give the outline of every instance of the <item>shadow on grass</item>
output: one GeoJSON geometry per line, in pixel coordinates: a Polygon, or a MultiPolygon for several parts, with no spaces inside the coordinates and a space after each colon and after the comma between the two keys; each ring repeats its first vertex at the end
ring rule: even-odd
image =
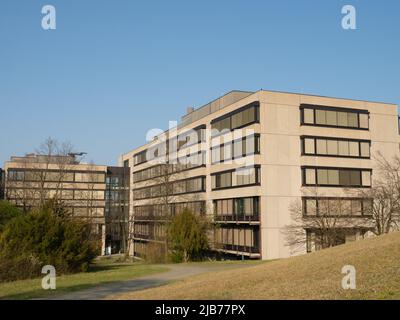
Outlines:
{"type": "Polygon", "coordinates": [[[122,264],[99,265],[94,265],[90,267],[88,273],[96,273],[106,271],[111,271],[119,269],[122,267],[127,267],[131,266],[133,267],[136,265],[124,264],[121,263],[122,264]]]}
{"type": "Polygon", "coordinates": [[[44,299],[55,300],[64,300],[65,295],[68,294],[67,300],[99,300],[107,298],[108,296],[152,288],[159,286],[168,284],[169,281],[158,279],[139,279],[110,281],[106,281],[96,284],[84,284],[71,286],[67,288],[63,288],[52,291],[45,291],[41,289],[37,289],[27,292],[19,294],[10,295],[1,299],[0,300],[26,300],[31,299],[40,300],[44,299]],[[96,289],[88,292],[80,292],[94,288],[96,289]]]}
{"type": "MultiPolygon", "coordinates": [[[[138,280],[137,278],[153,274],[162,273],[168,271],[168,267],[164,269],[155,269],[149,272],[144,269],[133,275],[132,278],[107,280],[102,280],[102,276],[100,273],[98,282],[75,284],[68,285],[67,283],[62,285],[55,290],[44,290],[40,288],[24,291],[25,292],[11,294],[1,297],[0,300],[16,300],[39,299],[55,299],[64,295],[67,294],[96,287],[101,288],[103,292],[106,288],[101,287],[111,285],[114,290],[118,290],[126,286],[126,284],[138,280]]],[[[96,264],[92,265],[87,273],[67,275],[65,276],[72,276],[96,274],[103,272],[121,270],[125,267],[126,268],[140,266],[146,266],[143,264],[119,263],[115,264],[98,265],[96,264]]],[[[80,280],[78,279],[68,279],[71,281],[85,281],[85,279],[80,280]]],[[[37,280],[39,285],[41,282],[41,278],[33,279],[33,280],[37,280]]],[[[110,274],[105,274],[104,277],[107,278],[110,274]]]]}

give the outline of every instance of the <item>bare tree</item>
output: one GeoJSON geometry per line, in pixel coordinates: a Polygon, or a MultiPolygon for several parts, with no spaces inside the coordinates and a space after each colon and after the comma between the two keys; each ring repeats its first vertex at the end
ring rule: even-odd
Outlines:
{"type": "Polygon", "coordinates": [[[375,235],[380,235],[388,233],[392,231],[399,230],[400,226],[400,156],[394,156],[391,160],[387,160],[379,151],[374,158],[377,164],[374,174],[375,178],[371,187],[355,191],[356,195],[364,199],[373,199],[369,208],[369,212],[374,223],[374,227],[373,231],[375,235]]]}
{"type": "MultiPolygon", "coordinates": [[[[147,200],[147,205],[156,206],[161,209],[158,216],[153,216],[153,220],[149,219],[149,234],[163,247],[163,251],[167,256],[169,249],[167,230],[172,217],[172,211],[174,204],[179,203],[194,202],[199,200],[199,197],[195,190],[197,181],[191,181],[187,179],[187,170],[191,168],[199,165],[198,161],[200,161],[201,156],[199,153],[198,159],[185,157],[168,161],[164,159],[158,161],[154,167],[154,178],[145,182],[143,187],[147,187],[151,188],[151,199],[147,200]],[[161,235],[157,235],[153,234],[156,228],[162,229],[161,235]]],[[[129,247],[131,246],[135,230],[134,216],[130,224],[129,247]]],[[[135,199],[134,202],[141,201],[135,199]]]]}
{"type": "Polygon", "coordinates": [[[346,235],[357,231],[362,234],[371,229],[371,217],[367,215],[363,212],[363,199],[357,198],[338,198],[328,197],[318,194],[318,188],[311,190],[311,195],[295,201],[291,203],[289,210],[290,211],[291,223],[285,226],[283,233],[286,238],[286,243],[291,249],[292,253],[304,251],[305,246],[314,246],[317,250],[334,246],[344,242],[346,235]]]}
{"type": "MultiPolygon", "coordinates": [[[[153,221],[149,220],[154,233],[154,228],[158,225],[166,229],[170,219],[171,219],[171,207],[174,202],[176,202],[177,196],[174,191],[179,191],[178,181],[182,179],[186,173],[180,170],[179,164],[170,164],[170,163],[162,161],[154,167],[155,174],[154,178],[145,183],[145,187],[152,187],[152,198],[149,203],[149,205],[157,206],[161,207],[161,217],[154,217],[153,221]],[[158,218],[161,221],[154,221],[158,218]]],[[[130,251],[134,236],[135,230],[134,223],[135,225],[134,216],[130,222],[128,241],[128,252],[130,251]]],[[[165,237],[161,237],[159,240],[164,243],[164,249],[165,255],[168,251],[168,246],[166,234],[165,237]]]]}
{"type": "Polygon", "coordinates": [[[73,148],[70,143],[60,143],[52,138],[48,138],[40,145],[35,154],[29,154],[24,157],[13,159],[19,163],[19,170],[13,174],[16,176],[9,176],[6,185],[6,197],[17,203],[26,212],[35,207],[43,208],[49,199],[53,199],[55,203],[59,202],[62,197],[61,192],[64,183],[67,179],[67,167],[77,161],[74,155],[72,157],[73,148]]]}
{"type": "Polygon", "coordinates": [[[72,156],[73,152],[73,148],[71,144],[67,142],[60,143],[56,140],[50,137],[44,141],[36,151],[38,157],[37,170],[33,172],[37,177],[39,184],[39,188],[36,190],[39,194],[39,206],[42,207],[50,197],[56,201],[60,200],[62,198],[61,191],[63,189],[63,185],[67,180],[67,168],[76,161],[75,156],[72,156]]]}

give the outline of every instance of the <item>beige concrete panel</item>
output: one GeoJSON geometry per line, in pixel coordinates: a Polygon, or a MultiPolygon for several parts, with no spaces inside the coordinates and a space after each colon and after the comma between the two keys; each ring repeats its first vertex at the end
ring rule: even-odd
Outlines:
{"type": "Polygon", "coordinates": [[[301,102],[301,97],[299,94],[291,93],[272,92],[270,91],[262,91],[262,97],[263,95],[262,101],[269,104],[275,104],[288,105],[299,106],[301,102]]]}
{"type": "Polygon", "coordinates": [[[263,165],[261,169],[262,179],[262,186],[263,194],[269,196],[299,196],[299,189],[301,185],[301,171],[299,166],[290,166],[268,165],[263,165]]]}
{"type": "Polygon", "coordinates": [[[316,96],[302,95],[300,99],[301,103],[304,104],[309,104],[322,105],[336,107],[350,108],[359,109],[367,109],[366,103],[364,101],[360,101],[345,99],[338,98],[322,97],[316,96]]]}
{"type": "Polygon", "coordinates": [[[370,119],[370,126],[371,136],[373,141],[391,141],[393,142],[398,141],[398,124],[396,116],[389,115],[375,114],[371,114],[370,119]]]}
{"type": "Polygon", "coordinates": [[[397,105],[395,104],[385,103],[369,102],[365,102],[365,104],[368,109],[371,113],[376,113],[392,115],[397,117],[398,115],[397,105]]]}
{"type": "Polygon", "coordinates": [[[261,146],[262,164],[268,164],[275,165],[273,164],[286,165],[299,165],[300,156],[301,152],[300,144],[300,140],[299,136],[295,135],[283,135],[261,134],[261,146]]]}
{"type": "Polygon", "coordinates": [[[300,116],[299,107],[297,106],[293,106],[273,104],[263,104],[264,112],[262,127],[261,133],[287,134],[295,134],[295,135],[299,133],[300,116]]]}
{"type": "Polygon", "coordinates": [[[318,166],[333,167],[366,168],[372,168],[372,160],[366,159],[347,158],[333,157],[324,157],[306,156],[302,156],[301,159],[301,166],[318,166]]]}

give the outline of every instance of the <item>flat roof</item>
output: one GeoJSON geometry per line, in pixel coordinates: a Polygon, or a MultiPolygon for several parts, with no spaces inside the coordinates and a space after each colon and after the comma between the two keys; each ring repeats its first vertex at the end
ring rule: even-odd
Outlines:
{"type": "Polygon", "coordinates": [[[305,93],[293,92],[274,90],[267,90],[261,89],[256,92],[260,91],[276,93],[288,94],[292,94],[299,95],[315,97],[326,98],[336,99],[345,100],[349,100],[362,102],[377,103],[382,104],[393,105],[398,106],[398,104],[394,103],[378,101],[370,100],[366,100],[350,98],[342,97],[328,96],[305,93]]]}
{"type": "MultiPolygon", "coordinates": [[[[209,102],[205,104],[182,116],[182,120],[175,128],[179,129],[184,127],[211,114],[228,106],[241,100],[246,98],[251,95],[260,92],[266,92],[286,94],[300,95],[313,97],[334,99],[355,101],[391,105],[398,107],[397,103],[391,103],[378,101],[357,99],[351,98],[342,97],[328,96],[306,93],[294,92],[275,90],[267,90],[262,88],[256,91],[232,90],[209,102]],[[236,99],[234,98],[231,103],[221,106],[217,109],[211,112],[206,111],[204,115],[195,119],[196,120],[191,121],[185,120],[189,117],[207,108],[211,108],[212,104],[219,102],[230,95],[234,95],[237,94],[242,96],[236,99]]],[[[135,148],[128,152],[122,154],[122,157],[141,147],[146,146],[154,141],[149,141],[135,148]]],[[[168,133],[171,129],[167,129],[162,134],[168,133]]],[[[157,135],[160,136],[161,134],[157,135]]]]}

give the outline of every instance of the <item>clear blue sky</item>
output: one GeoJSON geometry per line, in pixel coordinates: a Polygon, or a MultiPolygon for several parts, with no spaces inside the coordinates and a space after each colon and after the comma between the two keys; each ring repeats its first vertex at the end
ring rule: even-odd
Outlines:
{"type": "Polygon", "coordinates": [[[0,166],[11,155],[20,155],[32,151],[48,136],[69,141],[79,150],[89,152],[88,159],[101,164],[115,164],[118,156],[143,143],[148,128],[167,128],[169,120],[178,120],[188,106],[199,106],[232,89],[250,90],[269,89],[400,103],[400,0],[369,1],[253,0],[142,1],[128,0],[103,1],[57,0],[0,0],[0,166]],[[41,27],[41,7],[47,4],[55,5],[57,12],[57,31],[44,31],[41,27]],[[346,4],[355,5],[357,12],[357,31],[346,31],[341,28],[341,7],[346,4]]]}

